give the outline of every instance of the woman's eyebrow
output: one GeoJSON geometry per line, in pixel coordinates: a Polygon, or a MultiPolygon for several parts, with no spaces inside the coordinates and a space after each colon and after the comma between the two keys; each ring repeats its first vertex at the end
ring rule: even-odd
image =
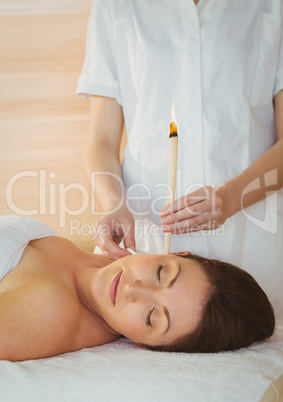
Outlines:
{"type": "Polygon", "coordinates": [[[171,288],[173,286],[177,279],[180,274],[181,270],[181,266],[179,263],[179,267],[178,272],[175,276],[170,282],[168,286],[168,288],[171,288]]]}
{"type": "MultiPolygon", "coordinates": [[[[163,306],[163,310],[168,322],[168,326],[163,335],[165,335],[168,331],[170,327],[170,317],[169,312],[167,308],[168,307],[163,306]]],[[[176,281],[181,271],[181,266],[179,263],[179,268],[178,272],[175,276],[170,282],[168,286],[168,288],[172,287],[176,281]]]]}

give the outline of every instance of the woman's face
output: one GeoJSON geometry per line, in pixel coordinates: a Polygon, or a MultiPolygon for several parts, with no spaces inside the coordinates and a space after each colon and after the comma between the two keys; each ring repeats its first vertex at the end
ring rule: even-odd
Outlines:
{"type": "Polygon", "coordinates": [[[93,305],[96,312],[116,331],[137,343],[144,343],[150,345],[161,345],[170,344],[178,338],[194,330],[201,319],[202,308],[209,285],[207,278],[197,263],[189,259],[182,258],[175,255],[168,254],[166,255],[136,255],[123,258],[112,263],[99,271],[95,277],[92,285],[93,305]]]}

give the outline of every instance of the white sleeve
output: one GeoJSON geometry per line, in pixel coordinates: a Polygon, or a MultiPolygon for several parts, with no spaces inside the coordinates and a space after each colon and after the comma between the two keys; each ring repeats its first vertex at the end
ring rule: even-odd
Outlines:
{"type": "Polygon", "coordinates": [[[76,90],[77,94],[86,96],[95,95],[111,97],[116,99],[119,104],[121,104],[121,96],[117,70],[115,44],[113,33],[113,29],[114,25],[112,16],[110,10],[107,6],[109,2],[105,0],[93,0],[92,7],[88,23],[85,61],[83,67],[82,72],[79,78],[76,90]]]}
{"type": "Polygon", "coordinates": [[[275,79],[274,91],[273,92],[274,98],[278,92],[283,89],[283,3],[282,1],[281,8],[282,6],[281,17],[281,39],[279,57],[277,71],[275,79]]]}

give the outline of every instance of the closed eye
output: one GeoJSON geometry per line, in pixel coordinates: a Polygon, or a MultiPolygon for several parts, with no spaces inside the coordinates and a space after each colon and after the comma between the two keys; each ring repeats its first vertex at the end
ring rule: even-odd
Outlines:
{"type": "MultiPolygon", "coordinates": [[[[154,310],[154,306],[148,313],[146,317],[146,322],[145,320],[146,325],[152,327],[151,322],[150,317],[151,319],[151,314],[152,314],[154,310]]],[[[161,278],[161,274],[160,276],[161,271],[163,268],[163,266],[161,265],[159,265],[156,273],[157,278],[160,283],[161,278]]]]}
{"type": "Polygon", "coordinates": [[[160,273],[161,275],[161,270],[162,270],[164,266],[160,265],[159,264],[157,271],[157,278],[160,283],[161,276],[160,273]]]}
{"type": "MultiPolygon", "coordinates": [[[[155,308],[154,306],[148,313],[146,317],[146,321],[145,322],[147,326],[152,327],[151,322],[151,315],[153,312],[155,308]]],[[[163,307],[164,313],[166,317],[168,322],[168,326],[164,334],[169,330],[170,326],[170,316],[168,310],[164,305],[163,307]]],[[[177,273],[173,279],[170,282],[168,286],[168,288],[171,288],[173,286],[181,272],[181,267],[179,263],[179,269],[177,273]]],[[[161,270],[165,267],[161,265],[159,265],[156,273],[158,281],[160,282],[161,276],[161,270]]]]}
{"type": "Polygon", "coordinates": [[[145,320],[146,325],[151,327],[152,326],[151,323],[150,319],[152,312],[153,314],[154,308],[154,306],[148,313],[146,317],[146,322],[145,320]]]}

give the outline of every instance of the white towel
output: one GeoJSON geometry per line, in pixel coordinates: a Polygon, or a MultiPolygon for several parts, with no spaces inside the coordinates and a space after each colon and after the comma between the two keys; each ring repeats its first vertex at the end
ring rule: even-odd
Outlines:
{"type": "Polygon", "coordinates": [[[145,350],[125,339],[120,340],[109,344],[49,358],[15,363],[0,360],[0,400],[4,402],[107,402],[176,402],[259,402],[269,385],[283,373],[283,329],[281,326],[271,340],[248,348],[233,352],[225,352],[213,354],[194,354],[155,352],[145,350]]]}
{"type": "Polygon", "coordinates": [[[26,247],[31,240],[33,240],[49,236],[57,236],[57,233],[50,227],[30,217],[9,215],[0,217],[0,281],[3,279],[5,275],[17,266],[26,247]]]}

